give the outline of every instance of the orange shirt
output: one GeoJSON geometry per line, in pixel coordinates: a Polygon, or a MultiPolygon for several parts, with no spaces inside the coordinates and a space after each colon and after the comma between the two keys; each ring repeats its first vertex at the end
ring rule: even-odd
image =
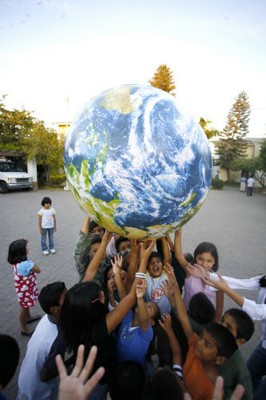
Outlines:
{"type": "Polygon", "coordinates": [[[183,368],[183,377],[186,388],[194,400],[213,400],[214,385],[209,379],[205,372],[200,359],[194,354],[194,349],[198,336],[194,333],[189,339],[188,343],[189,345],[189,349],[183,368]]]}

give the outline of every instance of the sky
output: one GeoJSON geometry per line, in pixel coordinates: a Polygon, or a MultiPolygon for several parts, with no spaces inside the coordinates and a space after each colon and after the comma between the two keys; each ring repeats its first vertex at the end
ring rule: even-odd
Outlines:
{"type": "Polygon", "coordinates": [[[48,124],[61,121],[71,121],[90,99],[104,91],[123,84],[147,84],[160,64],[166,64],[172,70],[176,88],[176,99],[197,121],[201,117],[211,121],[214,128],[223,130],[228,113],[240,91],[246,91],[249,97],[251,112],[248,137],[266,137],[266,0],[73,0],[0,0],[0,97],[6,93],[5,105],[9,108],[26,109],[48,124]]]}

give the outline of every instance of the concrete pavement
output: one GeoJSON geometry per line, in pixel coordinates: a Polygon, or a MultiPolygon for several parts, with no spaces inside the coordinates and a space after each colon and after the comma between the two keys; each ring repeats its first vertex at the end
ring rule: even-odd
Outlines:
{"type": "MultiPolygon", "coordinates": [[[[63,191],[48,191],[40,190],[32,192],[14,192],[0,195],[0,331],[12,336],[18,341],[21,351],[20,364],[23,359],[26,349],[28,338],[21,336],[18,315],[19,309],[15,292],[12,268],[6,261],[9,244],[14,240],[24,238],[29,241],[29,253],[33,261],[40,266],[42,271],[38,278],[38,284],[39,290],[48,283],[60,280],[64,281],[68,287],[76,283],[78,279],[72,256],[74,244],[85,214],[81,209],[71,192],[63,191]],[[37,221],[37,213],[41,205],[41,201],[44,196],[50,196],[57,213],[58,231],[55,235],[55,246],[57,251],[55,255],[43,256],[40,247],[40,238],[37,221]]],[[[201,210],[183,227],[183,250],[193,252],[198,243],[205,241],[211,241],[217,245],[220,259],[220,274],[246,278],[266,272],[265,256],[266,230],[266,195],[254,193],[253,197],[248,197],[237,189],[225,187],[222,191],[211,190],[201,210]]],[[[249,343],[244,346],[241,351],[246,359],[258,341],[260,334],[260,326],[256,322],[256,333],[249,343]]],[[[11,400],[16,398],[17,390],[16,382],[19,368],[5,391],[7,398],[11,400]]],[[[257,293],[241,291],[244,296],[255,299],[257,293]]],[[[225,309],[230,307],[234,304],[227,299],[225,309]]],[[[34,312],[42,313],[41,307],[36,305],[34,312]]]]}

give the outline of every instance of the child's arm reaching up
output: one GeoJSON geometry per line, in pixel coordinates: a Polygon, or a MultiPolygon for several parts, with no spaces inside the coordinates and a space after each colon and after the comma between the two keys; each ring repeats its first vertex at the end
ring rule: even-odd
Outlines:
{"type": "Polygon", "coordinates": [[[132,240],[134,239],[130,240],[130,258],[129,265],[127,271],[127,291],[129,291],[135,278],[135,273],[137,272],[138,268],[139,258],[139,254],[140,246],[137,240],[132,240]]]}
{"type": "MultiPolygon", "coordinates": [[[[111,333],[118,325],[123,319],[129,311],[133,306],[135,302],[136,296],[136,286],[139,282],[141,284],[145,278],[140,278],[137,276],[134,281],[129,292],[116,306],[113,310],[106,315],[106,321],[108,332],[111,333]]],[[[142,249],[141,256],[141,260],[139,270],[138,272],[144,274],[146,271],[147,262],[150,255],[154,246],[155,240],[152,240],[146,249],[142,249]]]]}
{"type": "Polygon", "coordinates": [[[146,331],[149,327],[149,315],[143,298],[147,287],[147,282],[143,279],[141,283],[136,285],[136,295],[137,301],[138,315],[139,325],[142,331],[146,331]]]}
{"type": "Polygon", "coordinates": [[[111,259],[111,262],[113,269],[115,281],[119,297],[119,298],[121,301],[123,297],[124,298],[127,293],[122,281],[121,274],[122,263],[123,259],[122,256],[116,255],[118,256],[114,256],[114,263],[111,259]]]}
{"type": "Polygon", "coordinates": [[[98,270],[99,266],[105,255],[106,249],[106,247],[110,240],[112,236],[112,233],[106,230],[102,238],[102,240],[100,246],[92,259],[89,264],[86,270],[83,280],[83,282],[89,281],[93,280],[98,270]]]}
{"type": "Polygon", "coordinates": [[[188,273],[187,268],[188,263],[182,253],[182,239],[181,228],[179,228],[176,232],[175,230],[174,247],[174,253],[175,257],[179,264],[187,274],[188,273]]]}
{"type": "Polygon", "coordinates": [[[162,328],[165,332],[168,338],[173,358],[173,364],[182,365],[182,353],[179,342],[178,341],[172,328],[172,322],[170,314],[163,314],[162,318],[159,321],[159,323],[162,328]]]}
{"type": "MultiPolygon", "coordinates": [[[[183,300],[181,296],[180,290],[176,280],[172,266],[168,264],[168,265],[164,267],[164,270],[173,289],[174,297],[172,295],[170,299],[169,300],[171,304],[173,303],[173,297],[174,299],[175,308],[174,306],[173,309],[175,311],[184,331],[185,334],[188,340],[193,333],[192,327],[187,314],[187,311],[184,304],[183,300]]],[[[166,295],[168,294],[165,291],[166,295]]]]}

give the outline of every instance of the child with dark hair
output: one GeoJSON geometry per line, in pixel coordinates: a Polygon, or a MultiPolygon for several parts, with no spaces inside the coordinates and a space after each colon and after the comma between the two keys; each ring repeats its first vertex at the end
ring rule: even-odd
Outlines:
{"type": "MultiPolygon", "coordinates": [[[[85,355],[87,355],[94,344],[98,347],[98,351],[96,361],[94,367],[96,369],[100,366],[105,367],[105,374],[99,385],[95,389],[91,395],[90,399],[106,399],[106,394],[108,390],[108,382],[115,363],[115,346],[112,334],[114,330],[121,322],[133,306],[136,299],[136,286],[140,278],[137,276],[129,292],[117,305],[111,312],[108,312],[101,289],[97,283],[91,280],[95,275],[99,266],[99,260],[105,252],[106,242],[102,244],[92,261],[96,258],[94,265],[90,265],[87,270],[83,282],[75,285],[67,292],[62,309],[60,319],[60,323],[64,336],[67,349],[76,353],[79,345],[84,343],[85,347],[85,355]]],[[[150,254],[154,245],[154,241],[151,241],[149,247],[142,251],[139,269],[139,273],[144,275],[144,271],[150,254]]],[[[108,232],[104,232],[108,243],[108,232]]]]}
{"type": "Polygon", "coordinates": [[[152,328],[161,316],[159,307],[153,302],[144,302],[144,295],[147,285],[144,280],[140,284],[136,286],[136,295],[137,303],[134,311],[130,310],[123,320],[117,334],[116,342],[117,354],[117,358],[119,362],[126,361],[136,361],[144,368],[148,374],[151,374],[152,369],[152,365],[148,363],[146,356],[151,341],[153,337],[153,330],[152,328]]]}
{"type": "Polygon", "coordinates": [[[58,334],[58,329],[57,325],[65,295],[67,291],[64,282],[55,282],[45,286],[41,291],[39,297],[40,305],[46,313],[41,320],[38,325],[28,344],[26,354],[21,366],[18,379],[18,386],[19,390],[18,399],[26,399],[30,400],[51,398],[53,392],[57,387],[57,382],[52,380],[46,383],[42,382],[40,376],[43,365],[50,351],[52,345],[58,334]]]}
{"type": "Polygon", "coordinates": [[[110,396],[112,400],[144,400],[145,384],[146,380],[146,376],[143,367],[138,363],[134,361],[125,361],[118,364],[115,368],[113,372],[110,377],[109,390],[110,396]]]}
{"type": "Polygon", "coordinates": [[[20,307],[20,314],[19,318],[21,326],[21,335],[30,337],[34,332],[28,328],[27,324],[31,323],[40,319],[39,315],[32,316],[30,312],[30,307],[33,307],[36,303],[38,299],[38,291],[36,279],[36,274],[41,272],[40,268],[28,258],[28,241],[24,239],[21,239],[14,241],[10,244],[9,248],[7,261],[12,265],[15,283],[15,287],[20,307]]]}
{"type": "Polygon", "coordinates": [[[19,360],[20,352],[18,344],[16,340],[12,337],[8,335],[0,334],[0,399],[5,400],[5,396],[2,394],[2,390],[6,387],[11,380],[16,370],[19,360]]]}
{"type": "Polygon", "coordinates": [[[204,329],[200,337],[193,332],[182,297],[171,266],[165,267],[169,282],[172,286],[172,290],[167,292],[173,308],[174,309],[181,324],[188,341],[189,347],[188,353],[183,368],[183,375],[185,387],[191,395],[193,399],[212,399],[214,390],[215,381],[218,375],[218,366],[226,362],[226,360],[234,354],[238,347],[233,336],[228,330],[218,323],[210,323],[204,329]]]}
{"type": "Polygon", "coordinates": [[[104,229],[99,225],[93,221],[92,222],[88,216],[86,216],[83,222],[77,239],[74,248],[73,256],[75,261],[76,268],[79,275],[79,280],[82,281],[88,265],[92,257],[98,249],[101,239],[104,233],[104,229]],[[98,239],[94,241],[95,235],[98,239]]]}
{"type": "Polygon", "coordinates": [[[44,255],[48,255],[50,250],[50,254],[55,254],[54,237],[54,231],[55,233],[57,228],[56,223],[56,214],[55,210],[52,206],[52,201],[50,197],[44,197],[41,203],[42,207],[38,213],[38,224],[41,236],[41,248],[44,255]],[[49,248],[48,252],[47,239],[47,235],[48,236],[49,248]]]}
{"type": "Polygon", "coordinates": [[[243,310],[235,308],[230,309],[226,310],[222,317],[221,321],[222,325],[226,327],[234,336],[238,345],[239,346],[244,344],[249,341],[252,336],[254,332],[254,323],[250,316],[243,310]]]}
{"type": "Polygon", "coordinates": [[[189,309],[188,311],[191,324],[194,332],[201,334],[202,330],[204,329],[205,325],[213,321],[215,317],[215,308],[213,304],[205,294],[200,292],[194,295],[191,299],[189,305],[189,309]]]}
{"type": "MultiPolygon", "coordinates": [[[[181,238],[181,229],[175,232],[175,239],[174,243],[175,249],[175,256],[178,262],[183,269],[187,275],[185,281],[184,302],[188,311],[189,303],[193,295],[199,292],[203,293],[210,299],[214,306],[216,311],[215,314],[215,321],[218,322],[220,321],[223,311],[224,296],[222,291],[215,291],[207,285],[200,279],[194,276],[192,276],[187,268],[189,264],[182,253],[181,238]]],[[[212,271],[217,272],[219,265],[219,261],[218,252],[216,247],[213,243],[207,242],[203,242],[198,245],[194,251],[194,264],[200,265],[202,268],[208,272],[212,271]]]]}
{"type": "Polygon", "coordinates": [[[120,236],[119,236],[115,242],[115,244],[116,252],[120,254],[121,255],[127,255],[130,250],[130,240],[127,238],[120,236]]]}

